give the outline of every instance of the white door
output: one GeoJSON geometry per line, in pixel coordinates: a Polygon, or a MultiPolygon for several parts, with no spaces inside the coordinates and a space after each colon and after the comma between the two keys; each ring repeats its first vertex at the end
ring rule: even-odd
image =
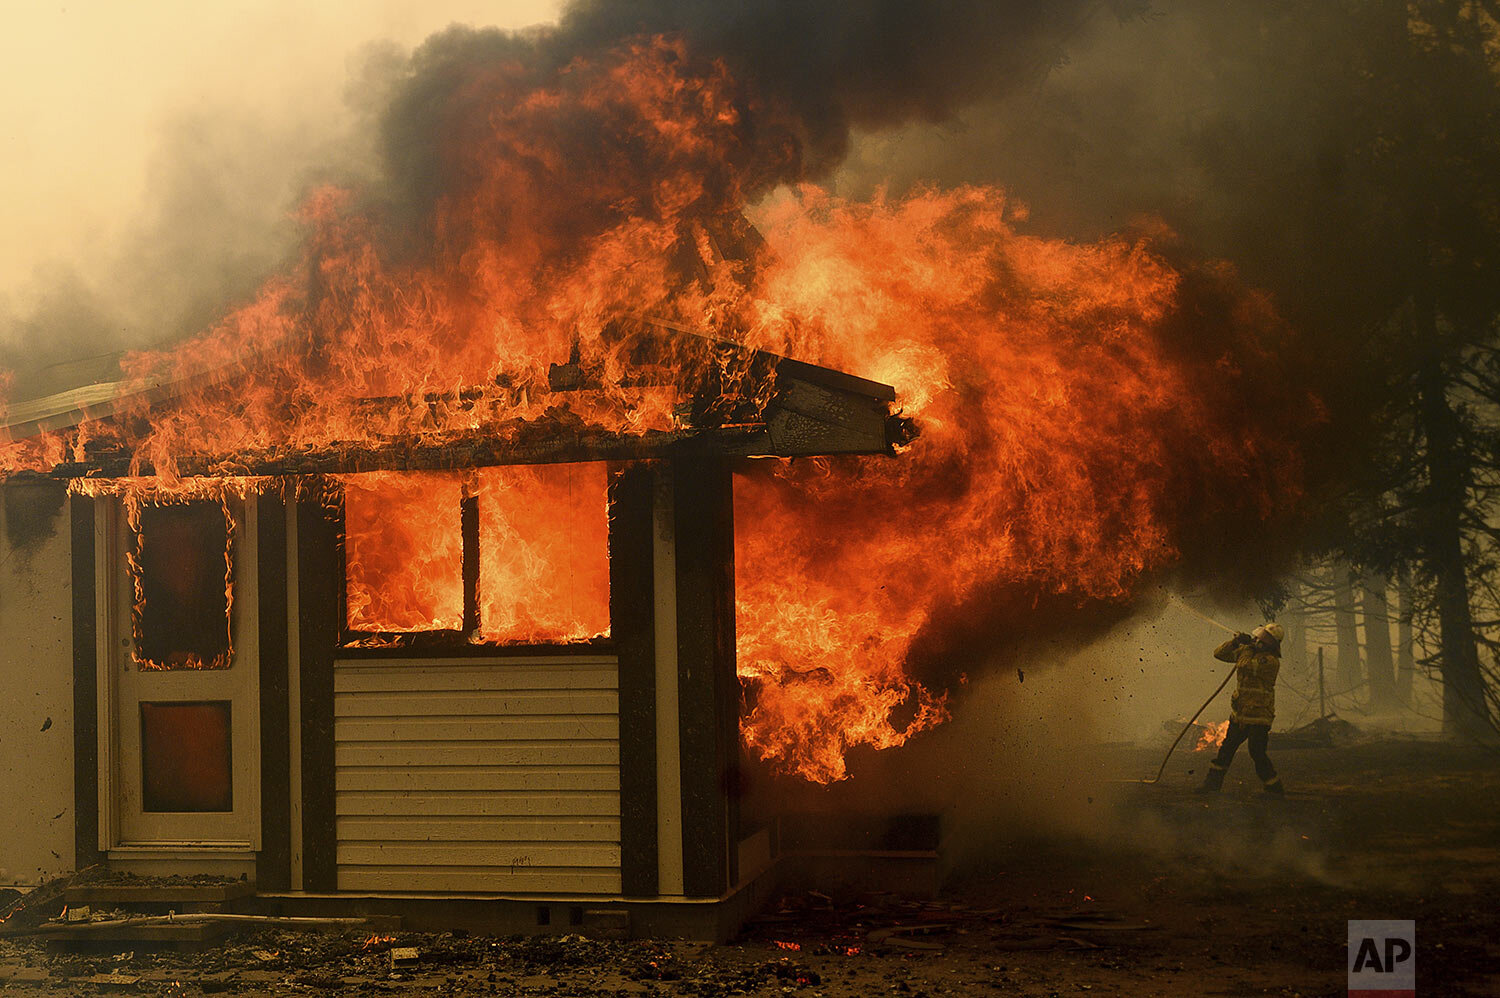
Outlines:
{"type": "Polygon", "coordinates": [[[110,676],[100,690],[110,726],[102,732],[109,751],[102,757],[101,812],[106,848],[254,850],[259,846],[259,745],[255,503],[231,499],[145,505],[133,524],[119,504],[102,504],[101,569],[111,594],[100,635],[108,635],[109,653],[101,658],[110,676]]]}

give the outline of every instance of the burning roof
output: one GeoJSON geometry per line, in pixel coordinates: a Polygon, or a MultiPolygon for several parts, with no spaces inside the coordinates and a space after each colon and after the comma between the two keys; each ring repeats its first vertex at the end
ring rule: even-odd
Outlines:
{"type": "MultiPolygon", "coordinates": [[[[891,410],[897,396],[891,386],[704,336],[679,325],[645,317],[612,322],[607,336],[627,346],[633,362],[623,365],[612,385],[601,371],[582,362],[576,344],[566,362],[548,364],[546,384],[517,392],[504,375],[445,394],[399,395],[354,400],[359,410],[399,410],[411,418],[407,435],[365,434],[362,439],[327,438],[297,446],[273,440],[253,447],[203,432],[197,446],[172,453],[170,469],[158,469],[139,450],[150,442],[155,423],[181,417],[180,406],[231,401],[274,362],[256,357],[211,368],[179,370],[174,376],[89,385],[12,407],[1,430],[14,448],[29,448],[28,470],[58,477],[248,477],[397,470],[408,471],[712,454],[745,457],[889,453],[915,439],[915,423],[891,410]],[[672,400],[667,422],[591,424],[585,416],[606,395],[636,412],[672,400]]],[[[391,420],[384,427],[399,432],[403,424],[391,420]]]]}

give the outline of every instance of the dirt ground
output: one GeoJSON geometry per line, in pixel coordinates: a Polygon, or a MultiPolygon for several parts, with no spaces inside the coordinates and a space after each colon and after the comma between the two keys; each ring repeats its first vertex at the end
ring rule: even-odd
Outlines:
{"type": "Polygon", "coordinates": [[[1187,755],[1159,788],[1110,781],[1155,771],[1153,752],[1121,748],[1104,754],[1095,776],[1101,817],[1093,835],[1007,843],[984,868],[955,872],[938,901],[919,902],[876,893],[855,897],[789,896],[749,926],[740,940],[724,946],[652,941],[606,942],[573,937],[494,939],[459,935],[246,933],[203,953],[50,954],[35,940],[0,940],[0,994],[289,995],[293,994],[633,996],[793,995],[834,998],[873,995],[926,998],[944,995],[1344,995],[1346,919],[1416,919],[1419,995],[1500,995],[1500,755],[1489,749],[1404,740],[1275,754],[1292,791],[1284,801],[1264,796],[1242,757],[1220,796],[1203,799],[1188,790],[1208,758],[1187,755]],[[391,947],[418,946],[419,962],[391,970],[391,947]]]}

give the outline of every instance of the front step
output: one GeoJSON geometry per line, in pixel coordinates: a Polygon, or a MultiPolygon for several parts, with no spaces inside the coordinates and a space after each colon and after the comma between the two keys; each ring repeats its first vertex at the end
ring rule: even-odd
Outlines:
{"type": "Polygon", "coordinates": [[[84,907],[97,911],[122,910],[153,914],[164,914],[175,911],[182,914],[232,912],[240,909],[244,900],[255,896],[255,883],[248,881],[201,882],[169,880],[139,883],[99,882],[69,886],[64,893],[64,900],[69,909],[84,907]]]}

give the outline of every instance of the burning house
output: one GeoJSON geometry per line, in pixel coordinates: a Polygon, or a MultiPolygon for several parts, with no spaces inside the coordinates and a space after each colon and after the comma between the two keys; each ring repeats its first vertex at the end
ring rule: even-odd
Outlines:
{"type": "Polygon", "coordinates": [[[771,834],[738,813],[740,693],[736,670],[732,463],[743,458],[886,453],[909,440],[912,425],[894,412],[891,387],[635,319],[612,334],[629,340],[638,383],[622,392],[673,397],[671,428],[607,431],[579,420],[570,407],[602,389],[576,352],[551,368],[538,419],[500,418],[505,386],[377,403],[463,412],[463,429],[314,449],[255,450],[178,452],[169,486],[121,444],[130,423],[169,424],[181,406],[243,392],[245,378],[215,373],[150,386],[108,385],[56,395],[10,411],[7,435],[20,443],[66,432],[77,444],[67,459],[12,479],[6,492],[52,508],[55,521],[32,524],[42,550],[28,562],[39,576],[69,563],[67,585],[39,595],[27,614],[71,633],[39,636],[11,616],[12,640],[43,642],[52,654],[25,662],[33,683],[72,690],[71,794],[47,787],[48,807],[73,815],[72,864],[50,843],[63,866],[102,862],[124,871],[245,875],[264,896],[468,895],[512,898],[527,918],[538,906],[692,902],[693,925],[715,924],[771,868],[771,834]],[[669,352],[689,385],[673,385],[646,360],[669,352]]]}
{"type": "Polygon", "coordinates": [[[45,749],[18,744],[2,790],[29,803],[4,862],[26,876],[104,861],[118,869],[245,874],[264,895],[352,904],[369,897],[509,899],[524,917],[615,901],[716,923],[749,899],[775,854],[769,831],[739,811],[741,750],[771,774],[824,784],[844,779],[851,748],[894,748],[947,717],[947,692],[991,654],[994,634],[1086,604],[1127,602],[1134,585],[1225,522],[1278,515],[1282,486],[1259,460],[1281,437],[1258,409],[1224,404],[1258,383],[1263,344],[1279,327],[1220,270],[1178,271],[1141,236],[1080,245],[1018,234],[1024,212],[991,186],[851,202],[809,186],[808,122],[673,36],[636,36],[574,51],[568,37],[450,31],[418,52],[384,122],[389,176],[378,191],[321,186],[302,202],[299,254],[208,328],[168,349],[125,354],[114,374],[3,408],[6,541],[0,611],[7,688],[32,692],[6,729],[22,731],[43,704],[45,749]]]}

